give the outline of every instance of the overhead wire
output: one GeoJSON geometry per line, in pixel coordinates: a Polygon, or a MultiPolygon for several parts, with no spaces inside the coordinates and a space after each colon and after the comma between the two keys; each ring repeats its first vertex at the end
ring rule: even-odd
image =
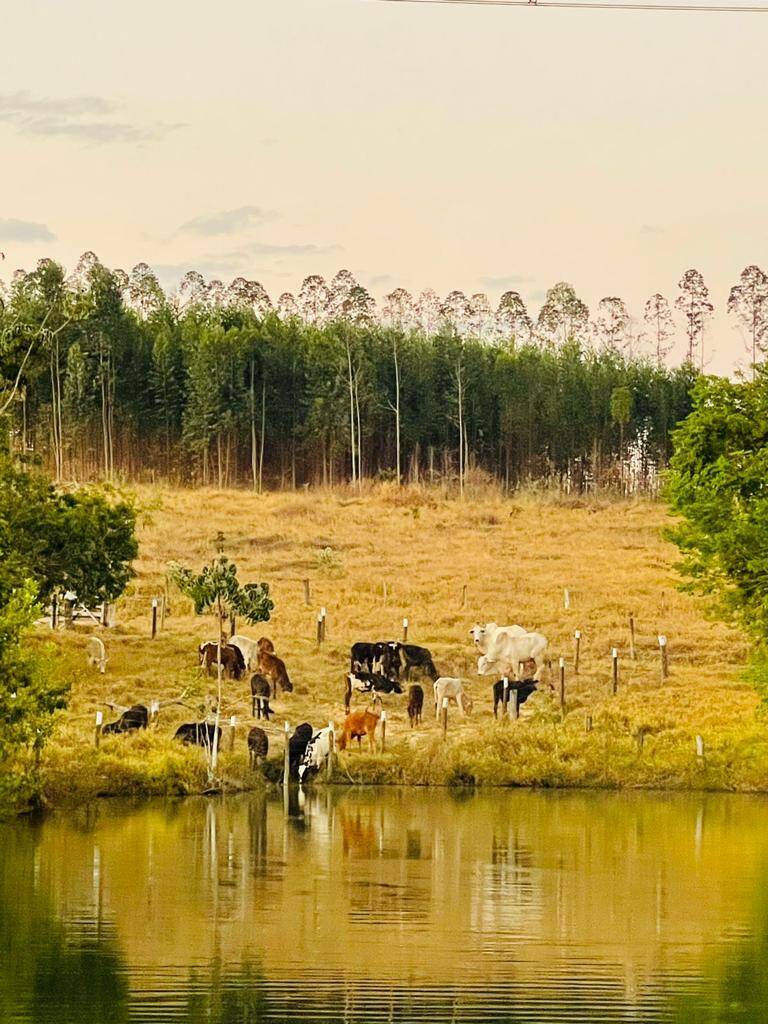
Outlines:
{"type": "Polygon", "coordinates": [[[616,2],[616,0],[376,0],[376,2],[389,3],[435,5],[465,5],[493,7],[499,6],[520,7],[539,7],[569,9],[584,9],[591,10],[604,9],[638,11],[720,13],[768,13],[768,5],[670,3],[638,2],[616,2]]]}

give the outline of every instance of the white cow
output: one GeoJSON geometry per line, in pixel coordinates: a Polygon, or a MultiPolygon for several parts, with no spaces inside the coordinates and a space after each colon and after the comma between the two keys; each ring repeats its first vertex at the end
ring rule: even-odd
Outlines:
{"type": "Polygon", "coordinates": [[[314,733],[301,760],[298,770],[299,780],[303,781],[305,773],[310,770],[319,770],[333,749],[334,731],[332,727],[328,726],[314,733]]]}
{"type": "Polygon", "coordinates": [[[436,714],[438,719],[444,698],[455,701],[464,717],[472,711],[472,701],[470,696],[464,689],[463,679],[450,677],[439,677],[433,684],[436,714]]]}
{"type": "Polygon", "coordinates": [[[494,622],[489,622],[484,625],[475,624],[468,633],[472,636],[476,646],[482,653],[487,654],[490,646],[493,646],[497,637],[506,635],[511,636],[521,636],[526,634],[527,632],[522,626],[515,624],[508,626],[499,626],[494,622]]]}
{"type": "Polygon", "coordinates": [[[241,651],[247,669],[253,670],[258,667],[258,642],[243,635],[235,635],[229,638],[228,643],[241,651]]]}
{"type": "Polygon", "coordinates": [[[509,676],[518,680],[519,664],[530,659],[536,660],[546,649],[548,645],[547,638],[538,633],[525,633],[521,635],[496,635],[492,643],[488,645],[488,651],[478,659],[478,674],[483,675],[509,676]]]}

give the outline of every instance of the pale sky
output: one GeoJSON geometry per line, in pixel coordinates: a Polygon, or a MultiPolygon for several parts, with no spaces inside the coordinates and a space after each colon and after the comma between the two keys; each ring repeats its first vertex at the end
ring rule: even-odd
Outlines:
{"type": "MultiPolygon", "coordinates": [[[[659,290],[673,301],[684,270],[700,268],[721,312],[742,267],[755,262],[768,269],[768,16],[391,4],[365,0],[133,0],[128,5],[92,0],[0,0],[0,241],[2,278],[48,254],[71,267],[81,252],[91,248],[108,265],[127,269],[144,259],[171,285],[189,268],[227,280],[241,274],[261,281],[272,295],[297,288],[303,276],[349,268],[378,298],[391,288],[486,291],[494,301],[506,287],[519,290],[535,315],[548,285],[568,279],[593,310],[602,296],[621,295],[639,318],[646,297],[659,290]]],[[[722,314],[709,330],[710,370],[724,370],[743,355],[738,334],[722,314]]]]}

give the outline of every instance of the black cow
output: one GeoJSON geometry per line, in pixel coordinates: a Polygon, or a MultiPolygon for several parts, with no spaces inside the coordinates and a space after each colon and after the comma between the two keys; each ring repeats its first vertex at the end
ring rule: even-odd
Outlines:
{"type": "Polygon", "coordinates": [[[259,719],[263,716],[268,722],[271,711],[269,704],[269,698],[271,695],[271,688],[269,682],[262,674],[256,673],[251,676],[250,684],[252,697],[252,714],[259,719]]]}
{"type": "Polygon", "coordinates": [[[266,759],[268,753],[269,745],[267,734],[262,728],[255,726],[248,732],[247,742],[250,767],[253,768],[262,760],[266,759]]]}
{"type": "MultiPolygon", "coordinates": [[[[517,690],[518,708],[537,690],[537,682],[533,679],[528,679],[521,681],[516,681],[509,678],[507,700],[513,700],[512,690],[517,690]]],[[[493,712],[495,718],[497,714],[498,705],[504,703],[504,691],[503,680],[499,680],[493,684],[493,712]]]]}
{"type": "Polygon", "coordinates": [[[428,649],[415,645],[399,643],[398,652],[404,664],[404,675],[406,680],[410,678],[410,672],[412,668],[421,669],[433,682],[439,678],[439,673],[434,664],[431,653],[428,649]]]}
{"type": "Polygon", "coordinates": [[[217,732],[218,736],[217,748],[221,748],[221,728],[217,728],[213,723],[203,722],[182,724],[175,733],[174,738],[180,740],[186,745],[198,745],[212,749],[217,732]]]}
{"type": "Polygon", "coordinates": [[[412,684],[409,688],[407,710],[411,728],[421,723],[424,698],[424,692],[422,687],[418,684],[412,684]]]}
{"type": "Polygon", "coordinates": [[[398,644],[393,641],[381,641],[379,642],[358,642],[352,645],[350,652],[350,668],[353,673],[361,671],[382,674],[388,678],[397,678],[399,674],[400,664],[398,653],[398,644]]]}
{"type": "Polygon", "coordinates": [[[294,777],[298,775],[298,768],[309,744],[312,738],[314,731],[312,725],[306,722],[297,726],[293,734],[289,740],[289,776],[294,777]]]}
{"type": "Polygon", "coordinates": [[[121,714],[120,718],[116,721],[105,725],[102,730],[102,734],[119,734],[148,728],[149,714],[146,706],[138,704],[128,709],[121,714]]]}

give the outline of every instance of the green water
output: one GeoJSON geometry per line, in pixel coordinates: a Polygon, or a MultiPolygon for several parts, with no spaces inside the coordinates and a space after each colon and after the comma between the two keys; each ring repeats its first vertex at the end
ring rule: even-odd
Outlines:
{"type": "Polygon", "coordinates": [[[504,792],[459,795],[427,790],[342,790],[271,799],[250,796],[221,800],[114,802],[0,827],[0,1020],[18,1022],[290,1022],[307,1021],[386,1022],[768,1021],[768,799],[738,796],[504,792]]]}

